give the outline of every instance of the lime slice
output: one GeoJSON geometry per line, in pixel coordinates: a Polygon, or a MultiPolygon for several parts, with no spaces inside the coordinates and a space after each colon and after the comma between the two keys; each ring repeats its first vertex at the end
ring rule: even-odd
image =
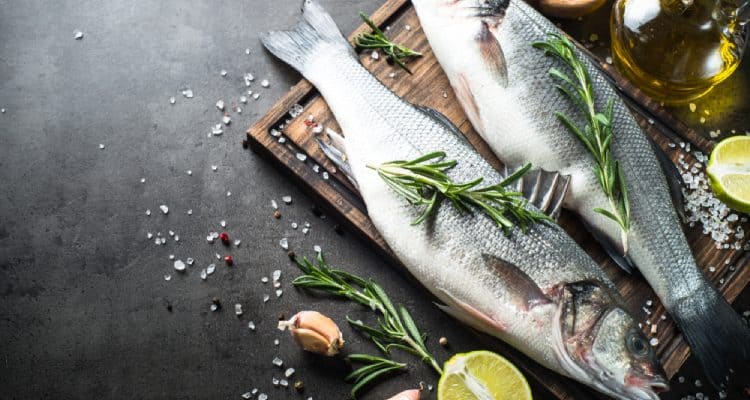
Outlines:
{"type": "Polygon", "coordinates": [[[721,141],[712,151],[707,168],[707,173],[710,180],[712,190],[717,197],[731,208],[744,213],[750,213],[750,136],[734,136],[721,141]]]}
{"type": "Polygon", "coordinates": [[[444,372],[438,384],[438,400],[531,400],[532,396],[530,388],[526,380],[519,370],[506,359],[494,353],[487,351],[476,351],[455,355],[444,364],[444,372]]]}

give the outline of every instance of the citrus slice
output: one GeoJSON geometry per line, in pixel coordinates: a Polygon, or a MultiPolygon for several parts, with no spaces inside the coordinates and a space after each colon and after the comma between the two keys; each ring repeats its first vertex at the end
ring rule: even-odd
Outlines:
{"type": "Polygon", "coordinates": [[[438,384],[438,400],[531,400],[532,396],[530,388],[526,380],[519,370],[506,359],[494,353],[487,351],[476,351],[468,353],[457,354],[445,363],[444,372],[438,384]]]}
{"type": "Polygon", "coordinates": [[[710,180],[712,190],[717,197],[731,208],[741,212],[750,213],[750,136],[735,136],[722,140],[712,151],[707,168],[707,173],[710,180]]]}

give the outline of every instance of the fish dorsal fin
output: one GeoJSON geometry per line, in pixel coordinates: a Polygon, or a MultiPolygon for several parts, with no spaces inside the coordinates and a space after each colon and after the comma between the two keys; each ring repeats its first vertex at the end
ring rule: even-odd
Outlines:
{"type": "Polygon", "coordinates": [[[481,56],[485,64],[492,73],[492,76],[500,86],[506,87],[508,79],[507,74],[506,60],[502,49],[487,21],[482,20],[480,30],[476,37],[476,41],[479,46],[481,56]]]}
{"type": "Polygon", "coordinates": [[[620,249],[603,233],[597,228],[587,223],[585,219],[581,219],[586,230],[594,237],[596,241],[600,243],[605,252],[615,261],[618,266],[628,273],[632,273],[637,267],[630,257],[620,249]]]}
{"type": "Polygon", "coordinates": [[[331,129],[326,129],[326,135],[329,140],[327,141],[320,137],[315,137],[315,139],[321,149],[328,159],[332,161],[345,175],[355,187],[358,187],[356,180],[355,180],[350,166],[347,159],[345,145],[345,138],[331,129]]]}
{"type": "Polygon", "coordinates": [[[468,140],[460,129],[447,117],[445,115],[434,109],[426,106],[418,105],[414,105],[415,108],[423,113],[432,119],[445,127],[445,128],[464,141],[468,143],[468,140]]]}
{"type": "Polygon", "coordinates": [[[676,166],[669,157],[653,140],[649,138],[650,141],[655,154],[660,164],[667,181],[674,207],[683,221],[685,221],[684,200],[684,196],[682,192],[682,188],[685,187],[682,176],[676,166]]]}
{"type": "MultiPolygon", "coordinates": [[[[533,205],[541,211],[554,219],[559,217],[565,198],[567,194],[570,181],[570,175],[563,175],[558,172],[553,172],[542,169],[536,169],[527,172],[515,182],[515,189],[523,194],[526,199],[533,205]]],[[[511,167],[505,166],[504,176],[509,176],[522,167],[511,167]]]]}
{"type": "Polygon", "coordinates": [[[483,261],[506,283],[506,286],[511,293],[511,301],[522,310],[527,311],[536,306],[553,303],[550,299],[531,277],[514,264],[493,255],[487,254],[482,254],[483,261]]]}

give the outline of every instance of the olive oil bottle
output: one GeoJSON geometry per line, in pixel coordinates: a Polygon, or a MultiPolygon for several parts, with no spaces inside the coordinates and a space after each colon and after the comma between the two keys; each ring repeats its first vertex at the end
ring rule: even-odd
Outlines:
{"type": "Polygon", "coordinates": [[[740,63],[745,44],[744,28],[747,0],[617,0],[613,8],[611,22],[612,51],[615,64],[619,71],[653,99],[668,104],[686,103],[702,96],[733,73],[740,63]]]}

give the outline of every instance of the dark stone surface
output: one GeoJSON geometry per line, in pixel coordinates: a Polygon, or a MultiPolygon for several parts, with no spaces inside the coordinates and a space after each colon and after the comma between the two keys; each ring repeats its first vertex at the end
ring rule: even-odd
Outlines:
{"type": "MultiPolygon", "coordinates": [[[[435,309],[425,291],[349,234],[336,235],[333,221],[314,217],[311,204],[283,175],[239,145],[245,130],[299,78],[290,69],[263,53],[256,33],[293,24],[297,17],[298,0],[104,2],[87,0],[50,2],[0,0],[0,109],[0,121],[0,399],[181,398],[234,398],[255,387],[277,398],[345,399],[349,386],[341,382],[347,368],[340,359],[324,359],[300,352],[288,336],[275,329],[278,315],[288,317],[302,309],[319,309],[340,322],[352,352],[376,350],[342,323],[345,314],[364,318],[369,314],[349,304],[294,291],[289,282],[297,272],[277,243],[285,235],[297,253],[311,255],[314,243],[322,246],[331,262],[381,282],[394,299],[407,305],[430,335],[429,345],[442,361],[451,353],[480,347],[471,333],[435,309]],[[230,106],[247,90],[241,77],[246,71],[258,77],[251,88],[262,97],[243,106],[222,137],[205,137],[222,116],[214,105],[221,98],[230,106]],[[270,384],[284,372],[270,363],[277,355],[297,371],[292,380],[304,380],[304,396],[270,384]],[[230,235],[243,241],[238,248],[206,243],[207,233],[220,230],[219,220],[227,220],[230,235]],[[283,296],[277,300],[270,285],[259,281],[277,269],[283,271],[283,296]],[[184,274],[175,272],[168,255],[197,260],[184,274]],[[233,254],[236,263],[231,269],[216,260],[214,254],[233,254]],[[218,271],[203,282],[199,270],[215,261],[218,271]],[[168,237],[168,244],[159,247],[146,238],[147,232],[168,237]],[[279,221],[271,217],[270,199],[278,200],[283,216],[279,221]],[[308,236],[290,227],[292,221],[313,224],[308,236]],[[225,305],[219,313],[208,311],[214,295],[225,305]],[[435,343],[440,336],[447,336],[453,345],[444,350],[435,343]],[[245,313],[240,319],[233,314],[233,304],[242,303],[245,313]],[[179,93],[187,85],[196,95],[188,100],[179,93]],[[293,205],[281,204],[281,195],[292,195],[293,205]],[[72,38],[75,28],[85,32],[82,41],[72,38]],[[169,215],[161,215],[159,204],[169,205],[169,215]],[[272,85],[261,89],[259,80],[268,78],[272,85]],[[246,328],[249,320],[256,322],[257,332],[246,328]],[[179,243],[167,234],[170,229],[180,236],[179,243]],[[273,299],[262,303],[264,293],[273,299]]],[[[409,373],[374,388],[368,398],[382,398],[423,381],[435,385],[436,375],[407,357],[412,363],[409,373]]],[[[323,0],[346,33],[358,25],[356,10],[373,11],[379,2],[360,0],[323,0]]]]}

